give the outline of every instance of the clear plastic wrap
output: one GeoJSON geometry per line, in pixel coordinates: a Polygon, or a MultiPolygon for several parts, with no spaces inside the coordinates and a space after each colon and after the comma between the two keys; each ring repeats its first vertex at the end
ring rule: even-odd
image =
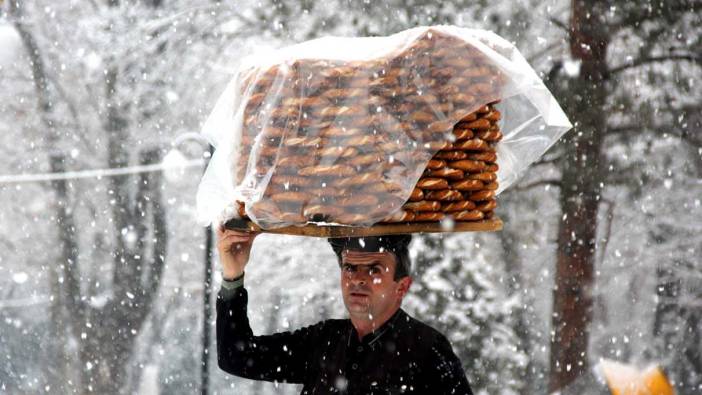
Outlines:
{"type": "MultiPolygon", "coordinates": [[[[491,32],[450,26],[435,26],[410,29],[388,37],[354,38],[331,37],[318,39],[246,58],[204,125],[203,132],[216,150],[199,186],[197,198],[198,219],[202,223],[221,222],[244,214],[236,202],[243,202],[246,215],[264,229],[314,222],[361,226],[369,226],[398,215],[425,171],[430,160],[438,151],[469,147],[477,152],[493,150],[497,154],[499,193],[515,181],[528,165],[540,157],[571,125],[558,104],[531,67],[513,45],[491,32]],[[497,145],[475,138],[458,141],[453,128],[487,105],[494,106],[501,111],[501,127],[491,132],[500,134],[501,140],[497,145]]],[[[469,125],[477,131],[490,126],[479,121],[469,125]]]]}

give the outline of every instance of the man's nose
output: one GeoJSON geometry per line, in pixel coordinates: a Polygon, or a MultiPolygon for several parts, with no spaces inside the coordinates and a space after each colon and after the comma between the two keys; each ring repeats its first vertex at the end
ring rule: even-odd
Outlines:
{"type": "Polygon", "coordinates": [[[351,282],[354,284],[367,284],[369,275],[367,271],[368,270],[359,269],[351,274],[351,282]]]}

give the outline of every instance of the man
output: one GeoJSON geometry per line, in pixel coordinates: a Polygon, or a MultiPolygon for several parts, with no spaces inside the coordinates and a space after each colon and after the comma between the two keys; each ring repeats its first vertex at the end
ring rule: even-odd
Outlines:
{"type": "Polygon", "coordinates": [[[254,337],[247,316],[247,292],[243,286],[244,270],[256,234],[218,229],[218,248],[222,263],[223,284],[217,299],[217,346],[219,367],[228,373],[251,379],[305,384],[301,394],[433,394],[472,394],[464,372],[447,339],[434,329],[407,315],[399,306],[412,284],[408,247],[411,235],[329,239],[341,266],[340,284],[344,303],[350,319],[331,319],[295,331],[254,337]]]}

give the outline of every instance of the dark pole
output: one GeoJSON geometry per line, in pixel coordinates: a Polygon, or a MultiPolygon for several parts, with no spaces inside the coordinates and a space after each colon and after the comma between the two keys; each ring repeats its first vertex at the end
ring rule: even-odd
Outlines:
{"type": "MultiPolygon", "coordinates": [[[[212,258],[213,238],[212,225],[206,226],[205,249],[204,281],[203,298],[203,319],[202,342],[201,367],[201,395],[208,395],[209,379],[209,356],[210,334],[211,308],[211,302],[212,266],[212,258]]],[[[208,144],[208,150],[210,154],[205,163],[205,170],[214,151],[212,146],[208,144]]]]}

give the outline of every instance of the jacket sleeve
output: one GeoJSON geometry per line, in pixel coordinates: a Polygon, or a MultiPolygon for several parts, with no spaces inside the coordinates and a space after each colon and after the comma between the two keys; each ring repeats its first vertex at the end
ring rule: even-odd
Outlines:
{"type": "Polygon", "coordinates": [[[460,360],[455,354],[448,340],[442,335],[438,335],[435,340],[429,352],[430,363],[426,366],[434,367],[424,372],[426,383],[431,383],[433,393],[439,395],[473,395],[473,394],[460,360]]]}
{"type": "Polygon", "coordinates": [[[221,290],[217,298],[216,307],[217,311],[216,328],[218,363],[221,369],[231,374],[250,379],[296,383],[302,383],[309,369],[310,362],[307,357],[310,353],[314,339],[318,338],[322,327],[321,323],[291,332],[286,332],[263,336],[254,336],[247,315],[247,307],[248,295],[246,289],[241,287],[229,292],[221,290]]]}

